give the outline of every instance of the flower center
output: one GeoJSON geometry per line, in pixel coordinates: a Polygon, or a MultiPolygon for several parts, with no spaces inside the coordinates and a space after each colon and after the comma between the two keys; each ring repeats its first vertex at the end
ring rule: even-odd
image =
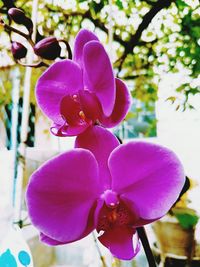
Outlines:
{"type": "Polygon", "coordinates": [[[79,90],[78,92],[73,94],[64,96],[61,101],[60,106],[60,113],[62,117],[68,125],[73,126],[88,126],[92,124],[95,124],[98,119],[101,118],[102,110],[101,106],[98,99],[95,94],[87,90],[79,90]]]}
{"type": "Polygon", "coordinates": [[[104,199],[105,203],[107,206],[107,207],[111,208],[115,208],[119,203],[119,200],[117,195],[116,192],[115,192],[111,190],[106,190],[101,196],[102,199],[104,199]]]}
{"type": "Polygon", "coordinates": [[[122,201],[119,201],[119,198],[116,193],[111,190],[106,190],[101,196],[101,198],[105,201],[99,215],[98,222],[97,231],[105,231],[110,229],[116,226],[128,225],[131,224],[132,220],[132,215],[128,208],[126,206],[122,201]]]}

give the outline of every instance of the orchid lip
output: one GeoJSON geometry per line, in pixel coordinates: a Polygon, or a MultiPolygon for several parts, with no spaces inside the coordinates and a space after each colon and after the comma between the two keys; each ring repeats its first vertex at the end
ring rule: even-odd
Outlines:
{"type": "Polygon", "coordinates": [[[117,193],[109,189],[105,191],[104,192],[101,196],[101,197],[105,202],[106,206],[110,208],[116,208],[119,204],[119,199],[117,193]]]}

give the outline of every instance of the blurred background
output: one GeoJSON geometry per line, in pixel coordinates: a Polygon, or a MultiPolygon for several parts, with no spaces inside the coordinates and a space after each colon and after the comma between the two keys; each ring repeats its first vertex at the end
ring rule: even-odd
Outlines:
{"type": "MultiPolygon", "coordinates": [[[[199,189],[200,177],[200,27],[200,6],[198,0],[137,0],[133,1],[117,0],[92,1],[88,0],[75,1],[59,0],[0,0],[0,16],[6,24],[25,32],[26,28],[13,22],[8,15],[9,8],[16,7],[22,9],[28,18],[32,18],[35,28],[35,39],[37,43],[45,37],[54,36],[59,39],[66,39],[72,47],[76,35],[81,28],[85,28],[95,32],[105,46],[113,64],[115,74],[126,82],[132,95],[132,107],[125,120],[121,125],[111,130],[124,142],[133,139],[141,139],[162,144],[174,150],[180,158],[184,166],[186,174],[192,182],[183,203],[179,208],[190,209],[195,213],[189,217],[187,211],[184,219],[189,221],[197,217],[200,211],[199,189]]],[[[24,192],[29,176],[41,163],[62,151],[73,147],[74,138],[61,138],[50,135],[49,128],[51,123],[39,110],[35,101],[34,89],[37,79],[46,68],[27,68],[15,62],[11,50],[11,44],[15,41],[22,43],[28,49],[28,55],[21,63],[32,63],[38,59],[32,56],[32,49],[26,39],[0,25],[0,242],[5,238],[10,222],[22,222],[22,226],[28,222],[24,200],[24,192]]],[[[102,266],[94,245],[91,245],[92,236],[82,242],[54,249],[45,246],[39,243],[37,233],[30,225],[22,228],[23,237],[30,247],[37,267],[44,267],[60,264],[59,266],[102,266]]],[[[186,259],[196,257],[194,249],[189,256],[183,252],[165,252],[172,260],[166,260],[165,266],[186,266],[186,259]],[[179,262],[172,262],[177,260],[177,254],[179,262]]],[[[104,255],[113,266],[147,266],[142,253],[131,263],[120,263],[112,259],[107,252],[103,250],[104,255]]],[[[151,242],[157,256],[162,255],[163,248],[149,227],[151,242]]],[[[65,45],[61,44],[61,57],[68,57],[65,45]]],[[[200,232],[195,222],[187,228],[200,232]]],[[[192,238],[193,243],[198,243],[199,234],[192,238]]],[[[200,266],[194,259],[191,266],[200,266]]],[[[187,240],[186,250],[191,243],[187,240]]],[[[54,62],[48,60],[48,65],[54,62]]],[[[175,220],[171,214],[170,220],[175,220]]]]}

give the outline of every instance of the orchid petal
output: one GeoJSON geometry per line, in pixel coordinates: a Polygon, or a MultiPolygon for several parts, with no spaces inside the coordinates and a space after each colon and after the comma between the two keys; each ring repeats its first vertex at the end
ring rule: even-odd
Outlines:
{"type": "Polygon", "coordinates": [[[40,233],[40,241],[46,244],[52,246],[63,245],[66,243],[58,241],[49,237],[42,233],[40,233]]]}
{"type": "Polygon", "coordinates": [[[95,227],[97,232],[99,233],[101,230],[99,227],[99,216],[101,211],[102,211],[104,204],[104,199],[100,198],[97,200],[97,204],[95,209],[94,218],[95,227]]]}
{"type": "Polygon", "coordinates": [[[126,87],[125,83],[121,81],[122,80],[116,78],[115,80],[116,84],[116,98],[114,108],[111,115],[109,117],[105,117],[105,116],[100,119],[101,124],[106,127],[110,128],[115,126],[119,124],[125,117],[130,107],[131,103],[131,97],[127,87],[126,87]]]}
{"type": "MultiPolygon", "coordinates": [[[[85,230],[82,234],[82,235],[75,239],[71,241],[70,242],[74,242],[79,240],[85,237],[93,230],[94,226],[93,226],[95,223],[93,219],[93,215],[96,209],[96,206],[95,206],[91,209],[88,221],[88,224],[85,230]]],[[[67,242],[61,242],[55,239],[53,239],[44,234],[45,233],[40,232],[40,240],[44,243],[51,246],[63,245],[67,243],[69,242],[67,242]]]]}
{"type": "Polygon", "coordinates": [[[94,155],[98,163],[99,167],[99,176],[101,180],[102,185],[104,185],[104,189],[110,188],[110,173],[108,167],[108,158],[113,149],[117,147],[119,145],[119,141],[117,139],[112,133],[105,129],[99,126],[95,126],[88,128],[85,132],[79,135],[76,139],[75,143],[75,147],[79,147],[87,149],[91,151],[94,155]]]}
{"type": "Polygon", "coordinates": [[[83,49],[86,43],[87,43],[94,40],[98,41],[98,40],[97,36],[90,31],[86,30],[87,29],[84,29],[80,30],[75,39],[74,50],[73,60],[76,61],[82,68],[83,63],[82,62],[83,53],[83,49]]]}
{"type": "Polygon", "coordinates": [[[139,213],[139,215],[142,219],[151,220],[159,218],[165,214],[171,207],[176,200],[184,184],[185,177],[182,165],[176,155],[170,150],[159,145],[142,142],[132,142],[121,146],[114,150],[109,159],[109,163],[108,163],[112,178],[112,189],[120,194],[120,198],[125,201],[127,200],[134,205],[139,213]]]}
{"type": "Polygon", "coordinates": [[[66,124],[62,125],[56,124],[54,123],[51,127],[50,129],[52,134],[56,135],[54,136],[65,137],[70,136],[74,136],[78,135],[86,130],[90,125],[91,124],[77,125],[68,125],[66,124]]]}
{"type": "Polygon", "coordinates": [[[96,41],[89,41],[84,47],[83,53],[84,71],[84,84],[90,91],[95,93],[99,100],[101,104],[105,116],[110,116],[113,110],[115,101],[115,92],[116,94],[115,82],[112,68],[111,63],[107,54],[103,46],[100,42],[96,41]]]}
{"type": "Polygon", "coordinates": [[[50,238],[63,243],[71,242],[80,238],[85,234],[91,232],[94,228],[93,220],[91,220],[91,216],[93,217],[94,210],[96,203],[96,199],[99,195],[98,188],[98,165],[93,155],[90,151],[82,149],[75,149],[58,156],[47,162],[34,173],[31,178],[27,190],[26,197],[29,214],[32,222],[40,231],[50,238]]]}
{"type": "Polygon", "coordinates": [[[137,244],[135,249],[134,250],[133,242],[132,238],[136,231],[135,229],[128,226],[123,226],[125,227],[120,226],[122,227],[115,227],[111,229],[108,231],[106,231],[99,237],[98,238],[101,243],[108,248],[113,255],[119,259],[124,260],[129,260],[133,258],[138,253],[139,249],[137,244]]]}
{"type": "Polygon", "coordinates": [[[62,99],[65,95],[76,93],[79,90],[83,89],[82,72],[79,66],[74,62],[70,60],[63,60],[58,62],[57,62],[50,66],[42,75],[39,79],[36,88],[36,97],[38,104],[41,109],[45,114],[47,116],[56,123],[63,123],[63,120],[60,114],[60,103],[62,99]]]}

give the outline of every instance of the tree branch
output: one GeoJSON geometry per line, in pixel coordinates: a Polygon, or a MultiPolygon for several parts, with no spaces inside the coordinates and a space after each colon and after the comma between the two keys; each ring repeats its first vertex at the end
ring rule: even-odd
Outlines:
{"type": "MultiPolygon", "coordinates": [[[[89,9],[83,16],[84,18],[88,18],[89,19],[94,23],[95,27],[98,27],[99,28],[108,34],[108,27],[107,29],[104,23],[100,21],[101,20],[97,18],[93,18],[89,9]]],[[[114,32],[113,37],[113,39],[117,42],[121,44],[121,45],[125,47],[127,43],[127,42],[122,40],[118,34],[117,36],[114,32]]]]}
{"type": "MultiPolygon", "coordinates": [[[[81,16],[82,18],[86,18],[92,21],[95,26],[95,27],[99,28],[105,32],[108,33],[108,30],[105,25],[101,20],[97,18],[93,18],[90,10],[87,10],[85,13],[81,12],[76,12],[64,13],[63,10],[59,10],[63,15],[66,18],[70,17],[81,16]]],[[[121,44],[122,46],[126,46],[127,42],[122,40],[119,36],[114,33],[114,37],[113,35],[114,40],[121,44]]],[[[53,12],[58,12],[58,10],[55,10],[48,6],[46,6],[47,10],[53,12]]]]}
{"type": "Polygon", "coordinates": [[[127,43],[127,44],[125,47],[125,54],[132,53],[133,49],[138,43],[141,37],[143,31],[148,27],[152,20],[157,14],[162,9],[170,6],[172,2],[176,1],[174,0],[158,0],[155,4],[149,11],[149,12],[144,15],[143,19],[136,32],[127,43]]]}
{"type": "MultiPolygon", "coordinates": [[[[145,14],[141,23],[136,31],[134,35],[132,35],[130,39],[127,41],[122,40],[119,35],[114,34],[113,36],[114,40],[121,44],[124,48],[124,50],[123,54],[118,60],[115,65],[118,65],[119,71],[119,73],[121,69],[123,64],[128,54],[133,52],[133,48],[137,45],[144,45],[147,43],[143,41],[140,41],[141,36],[144,30],[148,27],[152,20],[157,14],[161,10],[170,6],[172,2],[176,1],[174,0],[158,0],[157,2],[151,1],[150,1],[152,5],[151,9],[145,14]]],[[[70,16],[81,16],[82,18],[86,18],[90,20],[94,23],[95,27],[97,27],[104,31],[104,32],[108,33],[108,30],[102,21],[98,18],[93,18],[93,17],[90,10],[88,10],[84,13],[82,12],[71,12],[70,14],[66,13],[64,13],[62,9],[60,11],[66,19],[70,16]]],[[[55,10],[47,6],[47,10],[54,12],[58,11],[57,9],[55,10]]],[[[154,42],[158,41],[156,39],[154,42]]]]}
{"type": "Polygon", "coordinates": [[[125,50],[122,56],[117,61],[115,65],[118,64],[118,73],[121,71],[122,67],[123,64],[126,58],[129,53],[133,53],[133,48],[137,45],[139,45],[139,41],[144,30],[148,27],[152,20],[157,14],[162,9],[170,6],[172,2],[176,1],[174,0],[158,0],[152,7],[144,16],[142,21],[134,35],[132,35],[130,39],[126,42],[125,47],[124,45],[125,50]]]}
{"type": "Polygon", "coordinates": [[[144,2],[145,2],[149,5],[153,6],[157,3],[154,1],[148,0],[144,0],[144,2]]]}
{"type": "Polygon", "coordinates": [[[3,14],[7,14],[7,10],[3,8],[0,8],[0,13],[3,14]]]}
{"type": "Polygon", "coordinates": [[[5,6],[7,10],[10,8],[15,7],[14,1],[12,0],[2,0],[4,8],[5,6]]]}

